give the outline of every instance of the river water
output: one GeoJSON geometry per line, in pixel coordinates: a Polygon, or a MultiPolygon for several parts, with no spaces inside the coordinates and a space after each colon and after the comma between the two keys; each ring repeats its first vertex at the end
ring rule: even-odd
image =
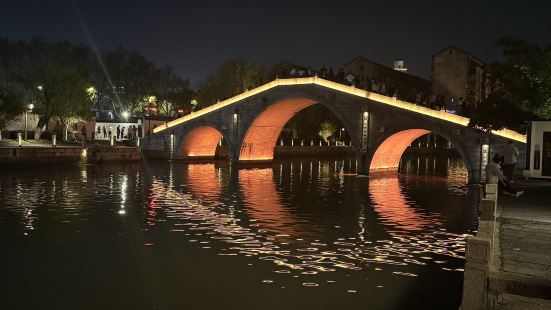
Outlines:
{"type": "Polygon", "coordinates": [[[467,172],[460,159],[444,157],[412,157],[403,158],[401,174],[367,178],[356,178],[354,163],[349,160],[308,160],[280,161],[263,168],[232,169],[225,163],[187,164],[155,161],[132,164],[25,166],[3,167],[0,173],[0,262],[2,270],[0,309],[384,309],[458,309],[463,279],[465,236],[476,228],[475,195],[467,188],[467,172]]]}

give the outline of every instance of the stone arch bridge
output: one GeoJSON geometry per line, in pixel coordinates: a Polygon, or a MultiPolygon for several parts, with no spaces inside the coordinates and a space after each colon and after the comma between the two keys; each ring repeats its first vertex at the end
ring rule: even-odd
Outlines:
{"type": "Polygon", "coordinates": [[[274,154],[274,148],[282,129],[292,117],[303,109],[316,104],[324,105],[341,120],[351,139],[356,151],[358,172],[365,174],[376,171],[396,171],[402,154],[415,139],[430,132],[440,135],[450,141],[460,154],[468,170],[470,182],[479,182],[483,177],[483,168],[493,148],[497,150],[509,140],[521,142],[519,149],[524,148],[526,137],[514,131],[502,130],[489,133],[466,127],[470,119],[442,111],[437,111],[382,95],[314,77],[288,79],[278,79],[254,89],[167,123],[154,129],[152,134],[143,139],[141,147],[146,156],[179,159],[213,158],[218,144],[222,138],[226,141],[233,164],[272,161],[274,154]]]}

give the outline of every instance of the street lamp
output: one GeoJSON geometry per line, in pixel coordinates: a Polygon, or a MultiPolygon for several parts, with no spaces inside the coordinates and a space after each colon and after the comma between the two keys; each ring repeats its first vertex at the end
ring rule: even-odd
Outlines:
{"type": "Polygon", "coordinates": [[[342,143],[342,135],[345,130],[345,128],[341,128],[341,130],[339,132],[339,141],[340,139],[342,143]]]}
{"type": "Polygon", "coordinates": [[[28,113],[31,112],[34,107],[34,104],[31,103],[27,105],[25,111],[25,126],[24,139],[26,142],[27,138],[28,118],[28,113]]]}
{"type": "Polygon", "coordinates": [[[128,122],[128,118],[130,114],[128,111],[124,111],[123,110],[122,115],[125,119],[127,123],[128,122]]]}

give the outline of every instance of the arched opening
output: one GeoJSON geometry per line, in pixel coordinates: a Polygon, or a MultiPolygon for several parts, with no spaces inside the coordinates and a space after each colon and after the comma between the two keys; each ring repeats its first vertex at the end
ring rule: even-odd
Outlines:
{"type": "Polygon", "coordinates": [[[330,152],[324,147],[329,146],[343,145],[343,141],[348,142],[347,146],[351,146],[351,140],[349,132],[345,128],[344,123],[337,113],[329,107],[322,104],[315,100],[307,98],[293,98],[282,100],[271,105],[256,117],[246,132],[241,146],[239,158],[239,162],[254,162],[271,161],[276,156],[282,157],[294,155],[306,156],[315,152],[316,156],[327,154],[337,155],[348,152],[342,150],[330,152]],[[300,152],[286,150],[282,147],[299,147],[304,146],[300,152]],[[276,155],[276,143],[278,148],[276,155]],[[318,150],[313,149],[320,146],[318,150]]]}
{"type": "Polygon", "coordinates": [[[316,101],[304,98],[294,98],[282,100],[270,106],[255,119],[249,128],[243,140],[239,157],[240,161],[248,162],[255,161],[268,161],[273,159],[274,155],[274,147],[281,132],[286,123],[297,113],[301,110],[317,103],[316,101]]]}
{"type": "Polygon", "coordinates": [[[214,158],[216,153],[217,148],[223,136],[217,129],[209,126],[200,126],[190,131],[182,141],[179,148],[179,154],[178,158],[183,159],[191,159],[214,158]]]}
{"type": "Polygon", "coordinates": [[[397,171],[400,163],[400,160],[404,152],[413,141],[422,136],[430,132],[430,131],[422,129],[408,129],[395,133],[382,142],[373,155],[370,164],[370,172],[382,172],[397,171]]]}
{"type": "Polygon", "coordinates": [[[472,165],[467,155],[461,147],[454,144],[450,137],[427,129],[406,129],[394,133],[386,138],[377,148],[372,154],[369,166],[370,174],[382,172],[398,172],[402,173],[427,174],[443,175],[460,177],[467,176],[469,181],[476,179],[472,165]]]}

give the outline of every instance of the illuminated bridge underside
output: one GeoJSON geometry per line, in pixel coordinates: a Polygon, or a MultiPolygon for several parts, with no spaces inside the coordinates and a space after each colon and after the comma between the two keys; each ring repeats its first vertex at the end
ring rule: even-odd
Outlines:
{"type": "Polygon", "coordinates": [[[211,158],[215,156],[217,146],[223,135],[217,130],[208,126],[201,126],[194,129],[185,137],[180,146],[180,158],[211,158]]]}
{"type": "Polygon", "coordinates": [[[430,132],[431,131],[420,129],[412,129],[401,131],[387,138],[377,149],[373,156],[370,167],[370,172],[378,172],[397,171],[402,155],[408,146],[416,139],[430,132]]]}
{"type": "Polygon", "coordinates": [[[244,162],[251,161],[265,161],[272,160],[274,155],[274,147],[283,127],[294,115],[303,109],[317,103],[309,99],[295,98],[280,101],[270,106],[257,117],[248,130],[245,137],[240,151],[239,160],[244,162]]]}

